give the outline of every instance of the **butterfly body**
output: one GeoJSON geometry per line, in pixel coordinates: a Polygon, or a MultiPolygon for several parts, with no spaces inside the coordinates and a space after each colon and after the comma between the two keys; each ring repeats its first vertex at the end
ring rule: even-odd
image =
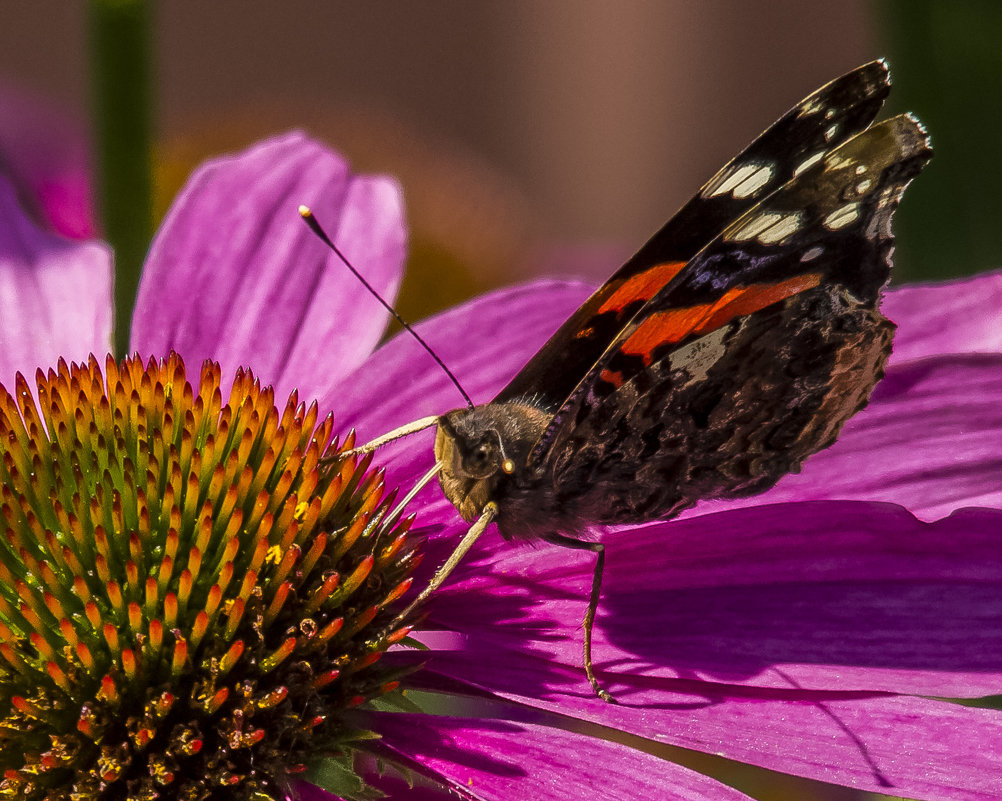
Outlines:
{"type": "Polygon", "coordinates": [[[528,458],[554,412],[525,402],[505,401],[454,411],[440,419],[435,457],[444,466],[439,478],[446,495],[467,521],[476,519],[489,501],[496,502],[498,530],[505,539],[551,539],[553,534],[584,536],[590,527],[670,518],[702,499],[746,496],[767,489],[788,473],[797,471],[805,458],[833,443],[844,422],[866,404],[873,386],[882,375],[893,334],[893,325],[876,311],[828,289],[816,287],[732,328],[718,329],[645,368],[603,397],[596,391],[576,422],[559,433],[540,464],[528,458]],[[486,464],[472,456],[486,446],[486,464]],[[509,473],[503,467],[505,458],[514,465],[509,473]]]}

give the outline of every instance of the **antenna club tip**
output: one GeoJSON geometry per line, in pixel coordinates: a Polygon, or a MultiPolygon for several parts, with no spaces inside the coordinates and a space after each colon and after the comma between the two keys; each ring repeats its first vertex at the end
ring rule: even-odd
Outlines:
{"type": "Polygon", "coordinates": [[[311,210],[308,206],[301,204],[298,208],[298,212],[305,220],[313,216],[311,210]]]}

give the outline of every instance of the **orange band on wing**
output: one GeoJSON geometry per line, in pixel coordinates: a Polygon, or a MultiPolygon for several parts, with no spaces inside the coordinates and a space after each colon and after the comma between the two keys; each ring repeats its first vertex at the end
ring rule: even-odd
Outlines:
{"type": "Polygon", "coordinates": [[[646,364],[650,364],[652,351],[661,345],[678,341],[688,335],[713,309],[710,303],[696,306],[653,313],[641,322],[637,328],[623,343],[620,349],[624,353],[641,356],[646,364]]]}
{"type": "Polygon", "coordinates": [[[685,265],[685,262],[667,262],[654,266],[627,279],[613,291],[598,310],[598,314],[610,311],[619,311],[630,304],[639,300],[645,301],[650,299],[669,283],[685,265]]]}
{"type": "Polygon", "coordinates": [[[735,318],[747,315],[819,285],[821,277],[817,272],[794,277],[776,284],[758,284],[747,287],[730,290],[714,304],[711,315],[691,333],[703,334],[715,330],[735,318]]]}
{"type": "Polygon", "coordinates": [[[700,335],[718,329],[732,320],[752,313],[811,288],[818,286],[821,276],[815,273],[795,277],[775,284],[759,284],[731,289],[713,303],[657,312],[644,319],[637,328],[623,343],[620,350],[626,354],[641,356],[645,364],[650,364],[654,348],[678,342],[691,335],[700,335]]]}

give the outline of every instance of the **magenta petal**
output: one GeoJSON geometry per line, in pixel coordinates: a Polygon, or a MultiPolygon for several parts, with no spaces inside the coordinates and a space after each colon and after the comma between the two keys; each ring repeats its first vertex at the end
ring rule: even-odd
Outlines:
{"type": "Polygon", "coordinates": [[[85,362],[91,352],[102,357],[110,347],[111,324],[111,255],[107,248],[96,242],[75,242],[40,230],[22,213],[10,184],[0,178],[0,382],[9,385],[16,371],[22,371],[31,381],[37,368],[55,367],[58,358],[85,362]]]}
{"type": "Polygon", "coordinates": [[[997,710],[972,708],[925,698],[832,691],[828,692],[743,690],[739,687],[707,682],[677,682],[674,688],[663,687],[657,702],[611,705],[585,693],[576,702],[524,696],[524,689],[533,687],[539,660],[494,649],[484,653],[459,652],[445,659],[437,655],[433,664],[475,675],[490,665],[497,694],[542,711],[562,714],[662,743],[710,753],[787,774],[872,791],[931,801],[997,801],[1001,787],[995,760],[1002,747],[1002,720],[997,710]],[[501,674],[511,691],[499,687],[501,674]]]}
{"type": "MultiPolygon", "coordinates": [[[[416,324],[415,328],[452,371],[476,403],[484,403],[503,387],[590,293],[590,287],[580,283],[554,280],[522,285],[490,293],[416,324]]],[[[434,361],[408,333],[401,332],[377,351],[356,373],[344,381],[329,399],[342,423],[366,427],[361,433],[373,436],[422,416],[441,413],[465,405],[462,397],[434,361]]]]}
{"type": "Polygon", "coordinates": [[[280,396],[297,386],[304,398],[313,398],[368,357],[385,327],[386,315],[338,259],[308,229],[297,213],[298,204],[308,204],[343,252],[385,298],[393,300],[400,278],[406,238],[399,187],[390,179],[353,175],[341,157],[300,133],[269,140],[235,156],[217,159],[198,169],[178,197],[151,248],[138,294],[131,347],[145,355],[177,350],[190,365],[209,358],[219,361],[226,376],[238,366],[250,366],[264,383],[274,384],[280,396]]]}
{"type": "Polygon", "coordinates": [[[96,228],[89,156],[83,128],[79,121],[31,96],[8,87],[1,87],[0,92],[0,174],[13,181],[19,191],[21,201],[37,220],[46,222],[52,230],[75,239],[90,239],[96,235],[96,228]]]}
{"type": "Polygon", "coordinates": [[[993,272],[958,281],[902,286],[887,293],[883,305],[883,312],[899,326],[895,339],[891,359],[892,364],[936,354],[984,352],[1002,352],[1002,272],[993,272]]]}
{"type": "Polygon", "coordinates": [[[673,801],[719,800],[736,801],[749,797],[714,780],[673,763],[619,744],[535,724],[498,721],[482,721],[404,714],[380,715],[378,728],[384,744],[435,772],[459,798],[507,801],[526,798],[535,801],[591,801],[596,798],[627,801],[646,798],[673,801]]]}
{"type": "MultiPolygon", "coordinates": [[[[714,754],[775,771],[864,790],[930,801],[997,801],[1002,795],[1002,779],[997,769],[997,755],[1002,752],[1002,719],[997,710],[970,708],[942,701],[904,696],[870,696],[847,693],[742,693],[739,687],[694,682],[688,689],[661,693],[660,701],[637,706],[608,704],[598,699],[582,697],[574,707],[545,699],[524,699],[517,691],[509,696],[545,711],[560,713],[659,742],[714,754]]],[[[509,676],[514,685],[532,675],[518,670],[517,657],[509,676]]],[[[503,652],[480,656],[479,668],[507,657],[503,652]]]]}
{"type": "Polygon", "coordinates": [[[848,423],[836,443],[830,448],[809,458],[799,475],[788,475],[772,490],[760,496],[727,503],[707,503],[697,507],[697,512],[792,500],[843,499],[879,500],[902,504],[923,519],[934,519],[964,506],[1002,507],[1002,354],[961,354],[904,362],[892,367],[877,388],[869,406],[848,423]]]}
{"type": "Polygon", "coordinates": [[[999,692],[1002,676],[1002,511],[972,509],[931,525],[916,520],[904,510],[888,505],[852,503],[803,503],[742,510],[611,533],[605,538],[609,558],[596,630],[595,656],[600,675],[622,704],[614,707],[594,698],[580,668],[580,627],[593,565],[588,556],[545,545],[531,551],[487,542],[480,565],[471,565],[435,600],[431,619],[465,635],[450,646],[432,644],[429,669],[529,705],[573,715],[667,743],[707,751],[776,770],[865,789],[925,799],[996,799],[983,785],[1002,746],[1002,715],[922,698],[893,698],[890,693],[975,697],[999,692]]]}
{"type": "MultiPolygon", "coordinates": [[[[657,703],[659,684],[637,676],[674,678],[790,690],[900,692],[947,697],[976,697],[997,692],[1002,683],[1002,510],[965,510],[935,523],[923,523],[899,507],[883,504],[819,502],[771,505],[622,530],[606,535],[608,562],[595,634],[595,662],[626,703],[657,703]]],[[[515,651],[529,651],[573,669],[580,669],[580,630],[593,564],[590,556],[547,545],[532,550],[507,545],[488,535],[480,554],[484,562],[457,569],[456,582],[441,589],[432,609],[434,621],[515,651]]],[[[583,679],[568,692],[587,692],[583,679]]]]}

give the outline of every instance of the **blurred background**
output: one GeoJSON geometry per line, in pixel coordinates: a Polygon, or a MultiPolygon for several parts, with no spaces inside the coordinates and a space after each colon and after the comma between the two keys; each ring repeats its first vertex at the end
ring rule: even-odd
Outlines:
{"type": "MultiPolygon", "coordinates": [[[[192,168],[210,155],[242,148],[260,137],[295,127],[306,128],[349,156],[357,169],[395,174],[404,186],[412,235],[408,279],[401,294],[401,311],[415,319],[475,293],[543,273],[603,279],[715,171],[768,124],[814,88],[871,58],[889,56],[895,81],[892,107],[917,111],[932,133],[937,159],[907,195],[900,218],[897,281],[975,272],[1002,264],[1002,227],[997,223],[1002,175],[996,142],[1001,124],[1002,4],[989,0],[944,4],[921,0],[732,2],[728,0],[531,1],[479,2],[442,0],[420,3],[214,0],[210,3],[163,2],[149,8],[155,215],[160,216],[192,168]]],[[[87,4],[35,0],[6,6],[0,33],[0,85],[5,93],[52,105],[52,139],[90,135],[93,91],[87,4]]],[[[73,220],[79,231],[87,232],[87,220],[73,220]]]]}
{"type": "MultiPolygon", "coordinates": [[[[490,0],[430,0],[420,3],[214,0],[197,4],[165,1],[146,7],[149,119],[153,202],[139,208],[139,249],[191,170],[207,157],[245,147],[257,139],[292,128],[305,128],[348,156],[357,170],[393,173],[404,187],[411,230],[411,257],[398,308],[414,320],[489,288],[547,273],[602,281],[713,173],[783,112],[820,85],[876,56],[889,57],[895,82],[891,111],[915,110],[932,134],[937,158],[907,195],[897,221],[899,244],[895,281],[969,274],[1002,265],[1002,163],[997,150],[1002,117],[1002,5],[994,0],[872,0],[736,2],[732,0],[490,0]]],[[[109,235],[96,210],[95,107],[94,6],[129,8],[129,0],[88,3],[36,0],[5,4],[0,32],[0,170],[31,185],[25,198],[60,231],[78,237],[109,235]]],[[[839,801],[861,797],[851,790],[792,779],[679,752],[671,756],[732,782],[758,798],[839,801]]],[[[107,72],[129,81],[130,60],[117,61],[115,25],[102,27],[107,72]]]]}
{"type": "MultiPolygon", "coordinates": [[[[499,1],[436,0],[416,3],[215,0],[197,5],[163,1],[149,11],[155,216],[160,216],[193,167],[210,155],[242,148],[260,137],[303,126],[348,156],[358,170],[392,173],[403,183],[411,228],[411,263],[399,305],[406,315],[420,317],[485,289],[545,273],[603,279],[715,171],[775,118],[816,87],[871,58],[889,56],[895,81],[892,107],[917,111],[932,133],[937,159],[904,200],[896,281],[968,273],[1002,264],[998,192],[1002,177],[995,145],[1002,122],[1001,55],[1002,5],[989,0],[945,4],[918,0],[734,3],[729,0],[499,1]]],[[[86,4],[35,0],[6,6],[0,34],[0,89],[30,102],[48,103],[59,115],[50,124],[53,139],[91,136],[92,91],[86,4]]]]}

